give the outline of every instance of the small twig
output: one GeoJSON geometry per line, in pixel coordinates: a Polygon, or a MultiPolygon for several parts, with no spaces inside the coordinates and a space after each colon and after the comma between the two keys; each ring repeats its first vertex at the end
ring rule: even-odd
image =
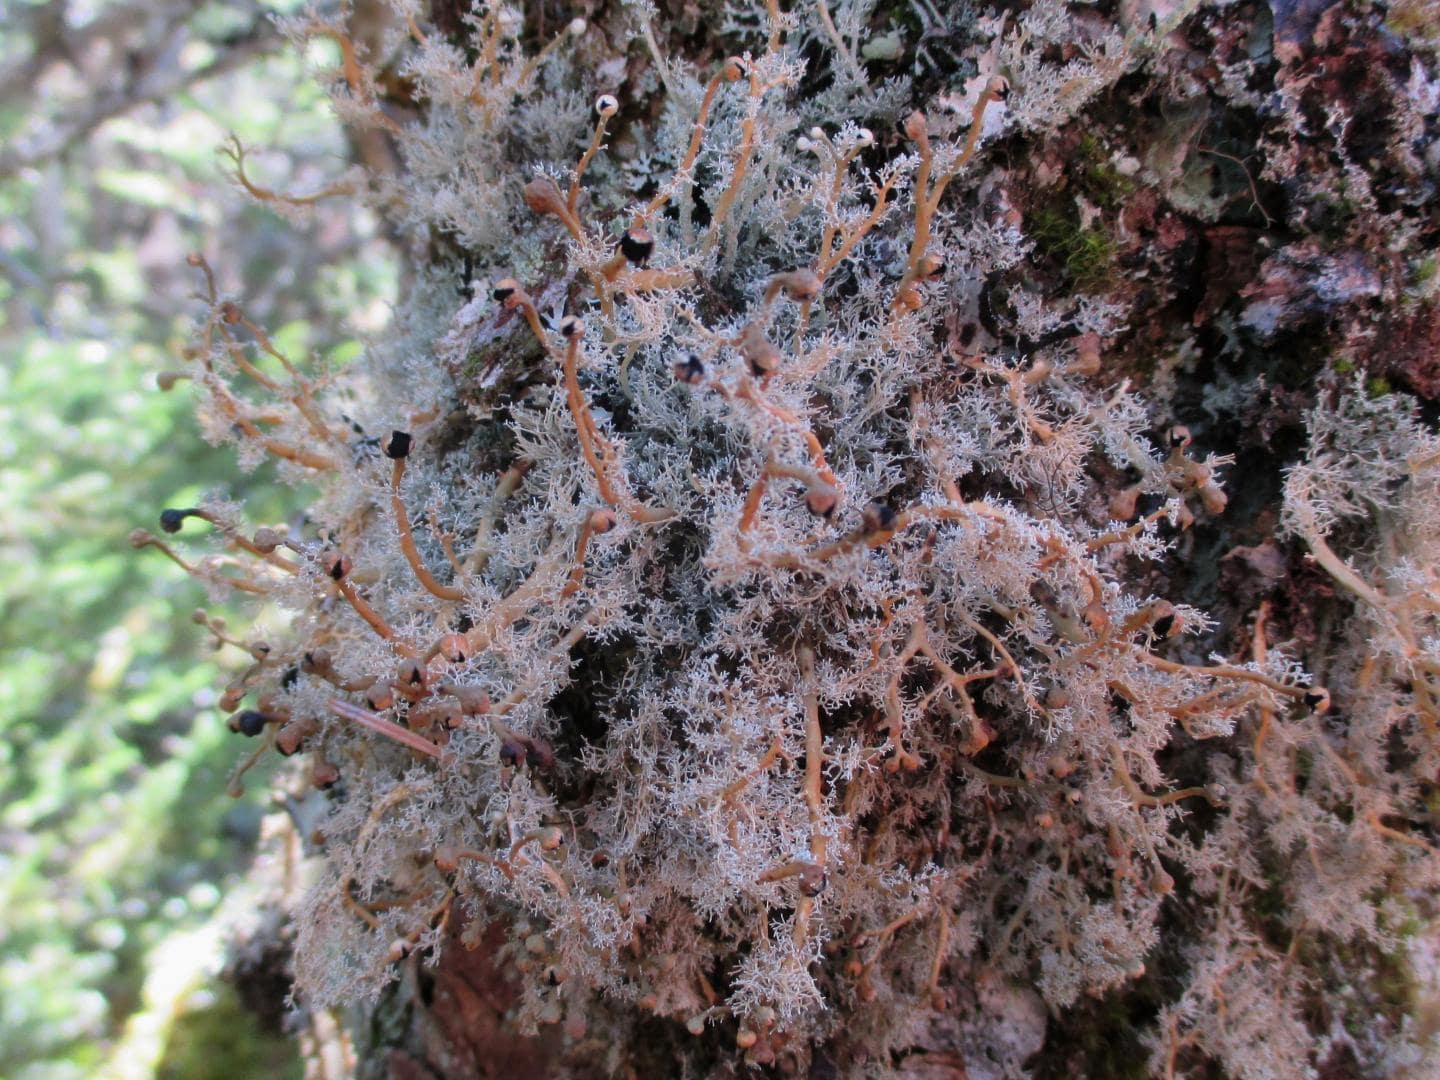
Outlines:
{"type": "Polygon", "coordinates": [[[440,747],[412,731],[343,700],[331,699],[328,705],[332,713],[406,746],[420,753],[438,760],[443,756],[440,747]]]}

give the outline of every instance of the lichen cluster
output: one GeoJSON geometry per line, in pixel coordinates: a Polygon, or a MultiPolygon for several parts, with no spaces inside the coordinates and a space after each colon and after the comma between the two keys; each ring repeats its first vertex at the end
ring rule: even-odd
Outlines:
{"type": "MultiPolygon", "coordinates": [[[[289,31],[340,45],[336,109],[354,129],[390,140],[400,167],[325,195],[366,194],[409,247],[413,272],[391,329],[351,369],[321,376],[278,352],[236,299],[210,292],[190,371],[206,432],[319,492],[303,524],[255,528],[223,500],[165,515],[166,532],[203,516],[230,551],[184,564],[215,591],[258,593],[292,613],[288,635],[250,648],[256,662],[225,694],[235,729],[296,760],[329,799],[320,876],[297,912],[296,998],[308,1009],[375,999],[405,963],[429,963],[503,925],[499,964],[519,977],[518,1028],[559,1027],[571,1060],[623,1071],[658,1029],[699,1073],[831,1063],[846,1073],[888,1075],[910,1056],[965,1059],[974,1075],[1017,1071],[1054,1011],[1149,980],[1159,999],[1147,1037],[1157,1075],[1213,1059],[1237,1076],[1299,1076],[1334,1037],[1306,1009],[1322,977],[1355,980],[1336,1016],[1367,1016],[1371,954],[1394,947],[1406,900],[1434,887],[1434,842],[1419,822],[1417,779],[1437,771],[1436,439],[1399,404],[1345,391],[1341,416],[1317,412],[1308,462],[1290,475],[1284,518],[1360,616],[1320,683],[1257,614],[1243,654],[1221,657],[1204,613],[1157,590],[1188,531],[1225,515],[1224,458],[1146,399],[1110,362],[1127,317],[1083,242],[1101,224],[1083,198],[1037,238],[1087,265],[996,301],[992,283],[1036,257],[1037,227],[1001,161],[1042,143],[1121,81],[1163,71],[1181,8],[1128,23],[1049,4],[946,28],[950,64],[884,80],[867,77],[866,4],[777,6],[729,5],[705,61],[666,54],[644,4],[540,36],[511,8],[481,5],[449,31],[398,2],[395,38],[361,49],[341,21],[298,18],[289,31]],[[1379,540],[1346,538],[1351,562],[1326,539],[1370,515],[1379,540]],[[627,33],[634,78],[617,78],[627,33]]],[[[1359,1061],[1399,1060],[1410,1041],[1389,1016],[1355,1046],[1359,1061]]],[[[1091,143],[1084,169],[1121,207],[1137,187],[1091,143]]],[[[256,198],[293,208],[304,202],[245,180],[256,198]]]]}

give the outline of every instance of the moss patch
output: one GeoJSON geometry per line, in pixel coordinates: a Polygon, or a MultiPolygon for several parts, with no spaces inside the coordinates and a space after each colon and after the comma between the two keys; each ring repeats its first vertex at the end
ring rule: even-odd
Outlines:
{"type": "Polygon", "coordinates": [[[1102,228],[1082,226],[1077,208],[1063,199],[1039,207],[1030,217],[1029,232],[1042,256],[1059,264],[1077,287],[1090,290],[1102,287],[1111,281],[1115,260],[1115,242],[1102,228]]]}

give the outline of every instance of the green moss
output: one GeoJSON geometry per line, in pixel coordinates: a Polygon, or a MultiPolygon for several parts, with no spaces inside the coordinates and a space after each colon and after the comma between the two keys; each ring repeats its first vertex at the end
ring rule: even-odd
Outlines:
{"type": "Polygon", "coordinates": [[[1161,1002],[1158,981],[1148,974],[1131,985],[1127,994],[1108,996],[1098,1001],[1088,1000],[1069,1010],[1052,1024],[1051,1032],[1039,1057],[1027,1063],[1032,1075],[1039,1077],[1071,1076],[1077,1060],[1083,1062],[1086,1075],[1114,1080],[1142,1080],[1149,1075],[1146,1065],[1147,1055],[1138,1035],[1161,1002]]]}
{"type": "Polygon", "coordinates": [[[1332,363],[1332,369],[1336,374],[1347,375],[1351,373],[1355,370],[1355,365],[1353,361],[1347,357],[1336,357],[1332,363]]]}
{"type": "Polygon", "coordinates": [[[1382,397],[1392,392],[1392,386],[1387,379],[1381,376],[1374,376],[1366,381],[1366,390],[1369,397],[1375,399],[1382,397]]]}
{"type": "Polygon", "coordinates": [[[162,1080],[182,1080],[214,1076],[222,1065],[225,1075],[277,1077],[281,1080],[298,1080],[303,1074],[295,1043],[291,1039],[262,1032],[253,1015],[246,1011],[232,988],[219,985],[212,1002],[202,1008],[189,1011],[177,1019],[164,1057],[155,1074],[162,1080]]]}
{"type": "Polygon", "coordinates": [[[1086,134],[1081,139],[1076,151],[1077,173],[1079,185],[1090,199],[1108,211],[1118,211],[1124,203],[1136,190],[1135,182],[1121,173],[1114,165],[1101,140],[1093,134],[1086,134]]]}
{"type": "Polygon", "coordinates": [[[1428,788],[1424,796],[1424,804],[1427,812],[1433,815],[1440,815],[1440,785],[1436,785],[1428,788]]]}
{"type": "Polygon", "coordinates": [[[1030,215],[1030,233],[1042,255],[1061,264],[1076,286],[1083,289],[1096,289],[1108,283],[1114,267],[1115,245],[1113,240],[1103,229],[1082,227],[1077,209],[1065,205],[1063,201],[1039,207],[1030,215]]]}
{"type": "Polygon", "coordinates": [[[1399,0],[1391,4],[1384,25],[1391,32],[1415,43],[1432,45],[1440,43],[1440,19],[1437,19],[1435,6],[1423,0],[1399,0]]]}

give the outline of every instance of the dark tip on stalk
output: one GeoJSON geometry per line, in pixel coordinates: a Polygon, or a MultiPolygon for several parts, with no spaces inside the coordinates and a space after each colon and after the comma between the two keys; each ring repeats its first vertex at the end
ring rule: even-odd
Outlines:
{"type": "Polygon", "coordinates": [[[338,582],[344,579],[349,573],[352,567],[352,561],[342,553],[336,553],[329,557],[325,569],[329,577],[338,582]]]}
{"type": "Polygon", "coordinates": [[[1161,509],[1166,504],[1167,500],[1163,495],[1156,493],[1142,493],[1136,497],[1135,516],[1147,517],[1161,509]]]}
{"type": "Polygon", "coordinates": [[[1169,637],[1172,630],[1175,624],[1175,614],[1166,614],[1155,620],[1154,627],[1156,634],[1163,638],[1169,637]]]}
{"type": "Polygon", "coordinates": [[[515,278],[505,278],[496,283],[492,291],[492,297],[498,302],[504,302],[518,291],[521,287],[515,278]]]}
{"type": "Polygon", "coordinates": [[[827,485],[821,485],[808,489],[806,496],[806,506],[810,513],[825,519],[830,519],[834,514],[839,504],[839,493],[834,487],[827,485]]]}
{"type": "Polygon", "coordinates": [[[180,530],[186,517],[196,514],[197,510],[193,508],[186,509],[168,508],[161,511],[159,519],[161,527],[166,533],[174,534],[180,530]]]}
{"type": "Polygon", "coordinates": [[[502,741],[499,752],[499,757],[502,763],[511,767],[516,767],[528,756],[525,746],[517,740],[507,738],[502,741]]]}
{"type": "Polygon", "coordinates": [[[303,721],[291,720],[283,725],[278,731],[275,743],[276,750],[283,756],[288,757],[293,755],[301,750],[307,737],[314,732],[314,727],[303,721]]]}
{"type": "Polygon", "coordinates": [[[381,442],[381,448],[386,457],[392,460],[403,460],[409,455],[413,440],[409,433],[399,430],[393,430],[389,435],[384,437],[381,442]]]}
{"type": "Polygon", "coordinates": [[[800,893],[806,897],[813,898],[821,894],[825,889],[828,883],[828,876],[822,868],[812,863],[807,865],[800,871],[798,884],[800,893]]]}
{"type": "Polygon", "coordinates": [[[402,663],[398,671],[398,685],[415,687],[424,685],[427,679],[425,668],[417,660],[409,659],[402,663]]]}
{"type": "Polygon", "coordinates": [[[675,363],[673,369],[675,377],[678,381],[690,385],[698,385],[705,377],[705,365],[697,355],[691,353],[686,360],[675,363]]]}
{"type": "Polygon", "coordinates": [[[638,266],[643,266],[652,255],[654,248],[654,240],[649,231],[642,226],[633,226],[623,235],[620,241],[620,250],[628,261],[638,266]]]}
{"type": "Polygon", "coordinates": [[[893,507],[883,500],[876,500],[868,504],[862,512],[862,523],[866,532],[873,533],[887,531],[893,528],[897,519],[897,514],[893,507]]]}
{"type": "Polygon", "coordinates": [[[451,633],[442,638],[438,645],[438,650],[445,659],[454,663],[461,663],[467,660],[471,654],[470,643],[463,633],[451,633]]]}
{"type": "Polygon", "coordinates": [[[261,734],[268,720],[266,714],[255,710],[246,710],[235,714],[228,723],[232,730],[247,737],[254,737],[261,734]]]}

